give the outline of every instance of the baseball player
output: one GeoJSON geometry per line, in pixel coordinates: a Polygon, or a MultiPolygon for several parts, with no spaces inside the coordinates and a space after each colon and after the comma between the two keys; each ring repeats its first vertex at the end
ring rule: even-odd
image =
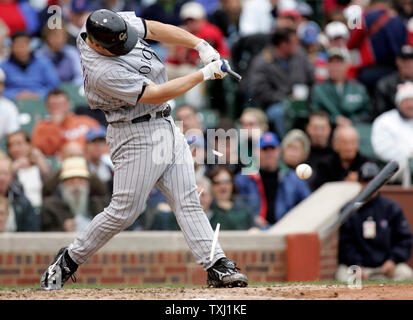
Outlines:
{"type": "Polygon", "coordinates": [[[210,254],[214,233],[200,203],[195,180],[193,160],[188,144],[170,116],[171,108],[166,102],[184,93],[203,81],[223,78],[228,74],[220,69],[224,65],[229,69],[228,61],[220,60],[219,54],[205,41],[178,27],[139,18],[132,12],[114,12],[102,8],[90,14],[77,39],[82,64],[85,94],[91,108],[103,110],[109,124],[106,138],[114,168],[114,189],[110,205],[94,218],[85,232],[81,234],[67,247],[60,249],[53,263],[44,273],[41,279],[41,289],[47,290],[60,289],[69,278],[73,277],[78,267],[114,236],[132,224],[141,212],[148,195],[155,185],[166,195],[190,249],[196,260],[207,272],[207,285],[215,287],[248,286],[247,276],[237,272],[236,263],[227,259],[220,245],[216,245],[214,258],[210,261],[210,254]],[[172,45],[180,45],[196,49],[205,66],[194,73],[168,81],[164,64],[144,39],[153,40],[172,45]]]}

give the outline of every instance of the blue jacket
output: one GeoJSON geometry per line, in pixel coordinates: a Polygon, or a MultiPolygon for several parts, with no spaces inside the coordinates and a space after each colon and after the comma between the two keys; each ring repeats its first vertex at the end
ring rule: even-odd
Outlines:
{"type": "Polygon", "coordinates": [[[29,90],[39,94],[44,99],[49,91],[59,86],[60,82],[56,69],[49,59],[36,57],[33,54],[29,65],[24,69],[18,65],[14,58],[12,56],[7,60],[0,64],[0,68],[2,68],[6,74],[6,78],[5,89],[3,95],[12,100],[16,99],[17,94],[25,90],[29,90]]]}
{"type": "Polygon", "coordinates": [[[381,266],[386,260],[390,259],[397,263],[405,262],[410,259],[412,243],[412,235],[400,205],[388,198],[379,195],[367,203],[344,223],[340,229],[339,236],[339,263],[347,265],[357,265],[363,267],[371,267],[373,268],[381,266]],[[372,239],[367,239],[363,237],[363,224],[370,216],[376,225],[376,236],[372,239]]]}
{"type": "MultiPolygon", "coordinates": [[[[276,221],[279,221],[283,216],[311,193],[308,184],[304,181],[298,178],[293,170],[290,170],[286,173],[280,173],[275,204],[275,209],[276,221]]],[[[264,200],[263,196],[259,192],[257,180],[262,180],[258,174],[254,176],[238,174],[234,179],[240,195],[244,197],[254,215],[259,215],[262,202],[264,200]]]]}

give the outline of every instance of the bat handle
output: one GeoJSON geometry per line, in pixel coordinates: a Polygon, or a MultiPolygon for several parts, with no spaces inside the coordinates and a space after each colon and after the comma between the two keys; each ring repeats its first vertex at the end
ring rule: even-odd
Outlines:
{"type": "Polygon", "coordinates": [[[221,70],[224,72],[226,72],[234,78],[239,81],[243,78],[239,75],[239,74],[235,72],[230,69],[228,69],[226,64],[223,59],[220,60],[222,61],[221,70]]]}

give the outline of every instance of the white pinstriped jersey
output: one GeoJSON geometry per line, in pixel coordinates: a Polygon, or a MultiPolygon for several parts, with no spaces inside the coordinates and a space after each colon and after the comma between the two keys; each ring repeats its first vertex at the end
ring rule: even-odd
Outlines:
{"type": "Polygon", "coordinates": [[[144,39],[146,35],[146,25],[144,20],[136,16],[134,12],[118,12],[119,15],[138,31],[139,40],[132,51],[127,54],[122,56],[110,57],[99,54],[87,45],[85,41],[86,31],[86,26],[83,27],[77,39],[77,46],[80,53],[84,83],[85,95],[91,109],[101,109],[105,114],[108,122],[131,120],[145,114],[150,113],[164,109],[167,104],[155,104],[139,103],[138,99],[142,93],[143,87],[151,81],[157,84],[163,83],[167,81],[167,74],[164,65],[161,60],[144,39]]]}

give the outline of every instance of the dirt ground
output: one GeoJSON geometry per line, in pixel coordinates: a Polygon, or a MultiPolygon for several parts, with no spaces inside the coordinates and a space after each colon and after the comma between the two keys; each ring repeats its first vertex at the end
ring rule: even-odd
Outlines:
{"type": "Polygon", "coordinates": [[[413,284],[402,284],[396,285],[390,284],[368,285],[363,286],[362,289],[351,289],[344,285],[288,284],[290,285],[256,286],[250,286],[245,288],[219,289],[200,287],[170,288],[171,287],[149,288],[121,288],[111,289],[107,288],[101,289],[77,289],[67,288],[62,290],[46,292],[32,289],[10,290],[0,290],[0,300],[18,300],[22,299],[39,300],[283,300],[287,299],[334,300],[363,300],[394,299],[413,300],[413,284]]]}

